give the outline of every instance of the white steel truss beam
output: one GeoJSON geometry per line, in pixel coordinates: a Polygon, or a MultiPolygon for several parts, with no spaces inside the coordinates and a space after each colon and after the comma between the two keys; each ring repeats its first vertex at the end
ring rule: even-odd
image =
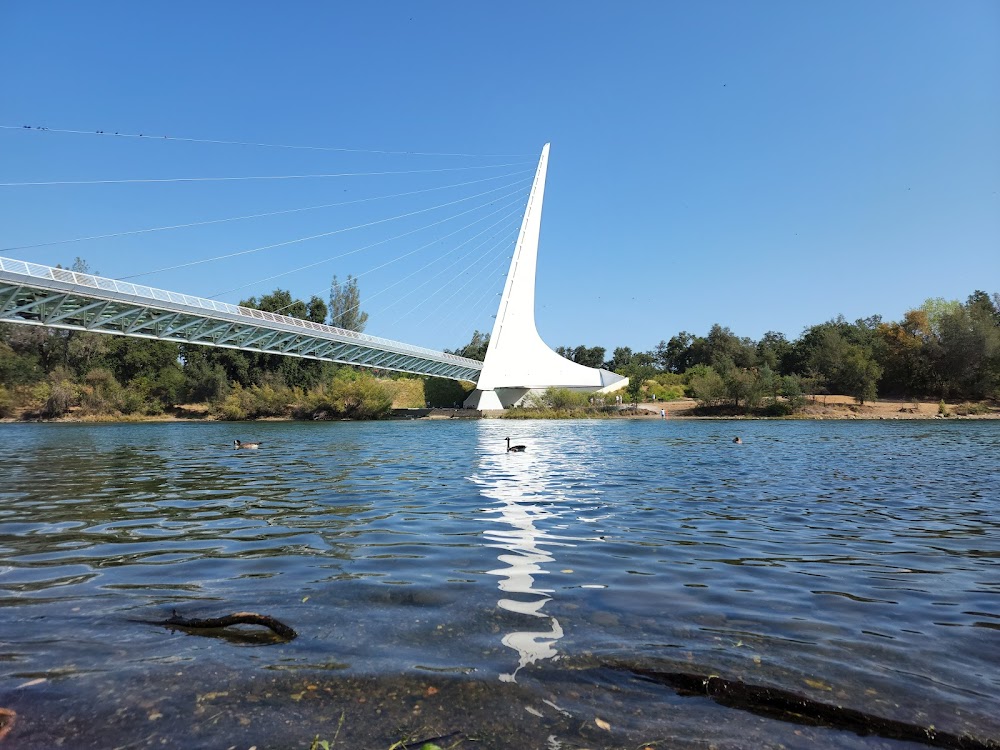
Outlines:
{"type": "Polygon", "coordinates": [[[0,321],[229,348],[329,361],[476,382],[483,366],[481,362],[416,346],[267,312],[28,262],[0,257],[0,321]]]}

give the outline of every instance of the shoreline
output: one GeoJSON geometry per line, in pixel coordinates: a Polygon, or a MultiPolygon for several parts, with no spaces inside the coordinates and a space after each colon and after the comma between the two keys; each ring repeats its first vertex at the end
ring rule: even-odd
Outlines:
{"type": "MultiPolygon", "coordinates": [[[[1000,419],[1000,404],[946,403],[942,414],[940,401],[922,401],[887,399],[861,404],[846,396],[829,395],[812,397],[802,409],[790,415],[770,416],[747,414],[699,414],[697,400],[687,398],[664,402],[641,402],[636,409],[623,408],[621,413],[589,413],[552,416],[548,414],[507,416],[501,411],[482,411],[452,407],[401,408],[393,409],[391,415],[379,420],[332,419],[327,421],[387,421],[480,419],[661,419],[660,409],[665,409],[667,420],[727,420],[731,421],[762,420],[766,421],[855,420],[981,420],[1000,419]]],[[[206,405],[192,404],[177,408],[183,414],[137,415],[105,415],[67,416],[51,419],[8,417],[0,419],[1,424],[73,423],[84,424],[129,423],[183,423],[245,421],[262,422],[275,421],[282,422],[305,421],[287,417],[264,417],[253,420],[221,420],[211,415],[206,405]]]]}
{"type": "Polygon", "coordinates": [[[968,402],[946,403],[944,415],[940,411],[940,401],[897,399],[883,399],[859,405],[852,397],[839,395],[811,396],[802,409],[788,416],[764,416],[743,414],[717,415],[696,414],[697,402],[693,399],[685,399],[669,402],[648,402],[639,404],[639,408],[650,410],[652,417],[660,418],[659,409],[665,408],[669,419],[719,420],[763,420],[767,421],[802,420],[910,420],[947,419],[979,420],[1000,419],[1000,404],[972,404],[968,402]]]}

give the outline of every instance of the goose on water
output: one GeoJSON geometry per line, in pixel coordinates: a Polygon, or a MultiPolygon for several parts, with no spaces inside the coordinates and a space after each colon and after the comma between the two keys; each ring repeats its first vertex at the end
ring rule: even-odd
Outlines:
{"type": "Polygon", "coordinates": [[[506,438],[507,444],[507,452],[524,452],[527,447],[524,445],[510,445],[510,440],[512,440],[508,437],[506,438]]]}
{"type": "Polygon", "coordinates": [[[256,449],[260,448],[261,444],[260,442],[243,442],[237,439],[234,442],[234,449],[256,449]]]}

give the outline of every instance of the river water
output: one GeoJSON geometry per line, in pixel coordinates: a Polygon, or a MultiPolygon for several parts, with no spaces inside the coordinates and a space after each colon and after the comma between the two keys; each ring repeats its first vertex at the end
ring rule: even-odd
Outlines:
{"type": "Polygon", "coordinates": [[[1000,422],[534,421],[454,420],[369,423],[0,425],[0,707],[17,712],[2,748],[308,748],[316,736],[338,748],[383,748],[435,738],[442,747],[497,748],[903,748],[923,745],[749,712],[648,679],[651,672],[702,675],[784,690],[827,704],[988,742],[1000,738],[1000,422]],[[247,610],[276,617],[299,632],[293,641],[279,641],[263,630],[184,631],[156,624],[174,613],[194,619],[247,610]],[[233,438],[263,441],[260,451],[232,450],[233,438]],[[505,453],[506,436],[527,446],[525,453],[505,453]]]}

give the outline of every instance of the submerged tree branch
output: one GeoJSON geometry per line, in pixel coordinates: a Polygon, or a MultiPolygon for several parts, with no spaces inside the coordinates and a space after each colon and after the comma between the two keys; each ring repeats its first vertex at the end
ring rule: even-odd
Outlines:
{"type": "Polygon", "coordinates": [[[160,621],[140,621],[163,626],[170,626],[193,629],[219,629],[241,624],[262,626],[271,630],[279,636],[287,640],[293,639],[297,637],[296,631],[273,617],[250,612],[238,612],[220,617],[210,618],[187,618],[180,615],[175,611],[170,618],[160,621]]]}
{"type": "Polygon", "coordinates": [[[665,672],[621,666],[615,666],[645,680],[669,686],[680,696],[705,696],[722,705],[747,711],[766,717],[794,723],[848,730],[863,736],[872,735],[895,740],[903,740],[951,750],[1000,750],[1000,743],[991,740],[942,732],[930,726],[926,727],[885,718],[846,707],[818,702],[805,696],[777,688],[750,684],[713,675],[665,672]]]}

